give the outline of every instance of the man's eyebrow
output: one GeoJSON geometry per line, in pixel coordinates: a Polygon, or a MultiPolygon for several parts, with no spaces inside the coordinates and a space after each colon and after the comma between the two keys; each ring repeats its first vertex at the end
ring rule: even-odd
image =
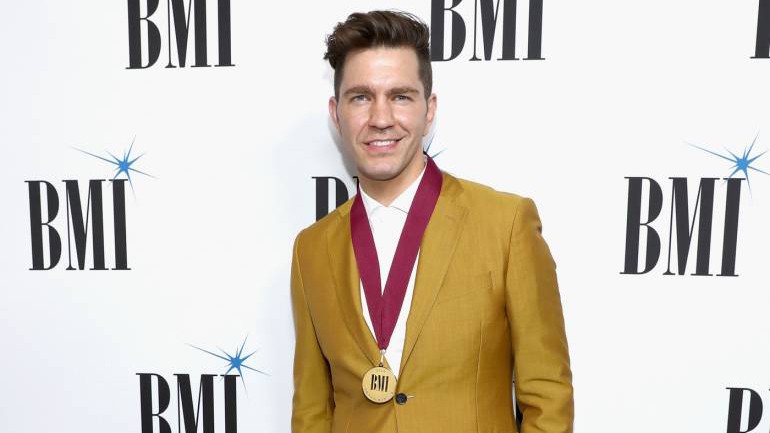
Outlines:
{"type": "Polygon", "coordinates": [[[391,89],[390,89],[388,93],[392,95],[395,94],[409,94],[413,93],[418,94],[419,90],[415,88],[407,86],[402,86],[404,87],[398,87],[391,89]]]}
{"type": "Polygon", "coordinates": [[[374,94],[374,92],[369,86],[363,85],[357,85],[359,86],[354,86],[346,90],[343,94],[345,96],[353,94],[374,94]]]}

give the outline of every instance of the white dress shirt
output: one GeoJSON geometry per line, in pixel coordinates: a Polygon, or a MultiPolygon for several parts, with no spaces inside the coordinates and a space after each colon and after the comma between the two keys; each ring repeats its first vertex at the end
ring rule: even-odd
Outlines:
{"type": "MultiPolygon", "coordinates": [[[[374,239],[380,269],[381,281],[381,290],[384,291],[390,268],[409,209],[425,170],[424,166],[422,172],[389,206],[384,206],[371,197],[360,187],[360,191],[374,239]]],[[[419,260],[419,251],[408,282],[403,303],[385,355],[394,374],[398,377],[403,350],[406,328],[406,322],[410,309],[413,295],[417,265],[419,260]]],[[[363,314],[372,336],[376,340],[362,281],[360,286],[363,314]]]]}

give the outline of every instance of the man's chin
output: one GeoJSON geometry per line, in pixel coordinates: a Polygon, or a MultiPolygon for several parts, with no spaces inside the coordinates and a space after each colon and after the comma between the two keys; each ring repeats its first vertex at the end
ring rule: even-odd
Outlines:
{"type": "Polygon", "coordinates": [[[369,180],[376,181],[386,181],[391,180],[397,177],[403,170],[399,170],[398,168],[390,166],[384,167],[383,166],[377,167],[363,167],[359,166],[358,169],[359,175],[369,180]]]}
{"type": "Polygon", "coordinates": [[[399,173],[389,172],[381,172],[369,173],[359,172],[361,176],[362,176],[369,180],[376,181],[388,181],[393,179],[397,177],[399,173]]]}

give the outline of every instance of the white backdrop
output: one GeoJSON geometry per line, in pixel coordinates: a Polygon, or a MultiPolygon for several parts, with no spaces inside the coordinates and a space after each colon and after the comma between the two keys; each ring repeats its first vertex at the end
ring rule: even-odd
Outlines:
{"type": "MultiPolygon", "coordinates": [[[[352,196],[354,174],[345,169],[327,114],[327,100],[332,92],[332,71],[322,59],[325,35],[351,12],[383,8],[405,9],[431,21],[431,1],[251,2],[232,0],[232,67],[193,68],[193,41],[189,44],[188,68],[168,68],[167,2],[151,17],[162,33],[160,60],[147,69],[130,69],[126,1],[37,1],[5,3],[0,39],[3,56],[0,89],[2,168],[0,172],[0,372],[0,432],[140,432],[140,372],[161,375],[171,386],[171,404],[163,415],[177,433],[176,374],[190,374],[195,396],[201,374],[225,374],[229,363],[191,346],[230,356],[244,343],[245,364],[266,374],[244,369],[237,390],[238,429],[253,432],[289,432],[292,388],[293,328],[289,299],[290,250],[295,233],[316,219],[316,176],[342,178],[352,196]],[[129,270],[68,270],[65,180],[78,180],[83,201],[89,179],[112,179],[116,166],[77,149],[109,159],[127,152],[133,140],[134,167],[154,177],[131,172],[133,188],[126,183],[126,215],[129,270]],[[51,224],[63,238],[62,260],[52,270],[32,270],[29,180],[49,181],[58,191],[59,213],[51,224]]],[[[465,0],[455,10],[463,16],[469,34],[462,55],[451,61],[433,63],[438,116],[431,150],[439,167],[455,175],[534,198],[538,206],[547,240],[557,263],[574,376],[577,433],[602,433],[664,431],[721,432],[727,428],[729,387],[749,387],[770,403],[767,259],[770,177],[750,169],[751,193],[743,182],[738,235],[736,277],[694,276],[694,248],[683,276],[665,276],[672,177],[688,177],[691,213],[700,177],[728,177],[732,163],[686,144],[691,143],[728,156],[727,149],[741,156],[758,134],[752,156],[770,149],[770,60],[754,58],[758,0],[732,1],[661,0],[642,2],[545,0],[543,20],[543,60],[472,61],[473,1],[465,0]],[[653,224],[663,240],[660,262],[648,275],[623,275],[629,176],[654,178],[663,188],[663,212],[653,224]]],[[[717,181],[711,273],[719,273],[725,183],[717,181]]],[[[107,267],[114,267],[111,184],[104,182],[105,247],[107,267]]],[[[520,0],[516,52],[526,57],[528,5],[520,0]]],[[[209,0],[209,63],[217,61],[216,1],[209,0]]],[[[217,431],[223,431],[222,382],[215,378],[217,431]]],[[[754,160],[753,167],[770,172],[770,156],[754,160]]],[[[753,431],[768,431],[770,414],[753,431]]],[[[86,268],[93,267],[89,234],[86,268]]],[[[499,57],[500,25],[492,59],[499,57]]],[[[147,62],[146,27],[141,40],[147,62]]],[[[747,403],[741,424],[748,429],[747,403]]]]}

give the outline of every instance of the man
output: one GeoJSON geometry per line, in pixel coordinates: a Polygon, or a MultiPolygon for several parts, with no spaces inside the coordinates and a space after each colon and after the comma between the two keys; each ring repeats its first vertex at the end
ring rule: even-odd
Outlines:
{"type": "Polygon", "coordinates": [[[559,433],[572,432],[573,406],[569,358],[554,263],[542,236],[538,214],[532,201],[443,173],[423,151],[422,143],[436,114],[437,100],[432,88],[427,26],[411,14],[396,12],[353,13],[328,36],[326,57],[335,70],[334,95],[329,101],[329,113],[347,151],[356,164],[359,178],[359,193],[328,215],[300,232],[294,243],[291,278],[291,289],[296,331],[292,428],[293,433],[328,432],[374,433],[378,432],[451,433],[490,432],[559,433]],[[523,415],[516,421],[511,387],[515,376],[515,397],[523,415]]]}

